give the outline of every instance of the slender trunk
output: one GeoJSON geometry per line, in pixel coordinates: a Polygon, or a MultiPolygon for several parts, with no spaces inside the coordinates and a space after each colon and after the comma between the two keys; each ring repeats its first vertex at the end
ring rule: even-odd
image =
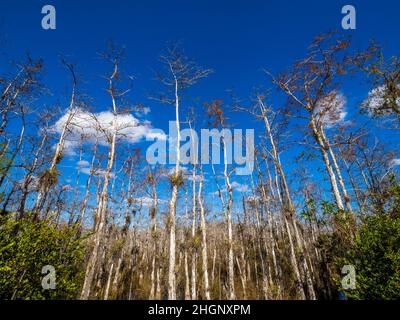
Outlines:
{"type": "Polygon", "coordinates": [[[223,149],[224,157],[224,173],[226,188],[228,192],[228,198],[226,210],[227,217],[228,245],[228,282],[229,288],[228,297],[231,301],[235,299],[234,272],[234,262],[233,241],[233,237],[232,222],[231,211],[233,200],[232,193],[233,195],[233,190],[230,181],[228,170],[227,156],[226,143],[224,134],[222,134],[221,140],[223,149]]]}
{"type": "Polygon", "coordinates": [[[338,181],[342,191],[344,198],[345,204],[347,209],[351,215],[353,214],[353,210],[352,210],[350,198],[347,191],[339,166],[337,162],[335,153],[334,153],[329,141],[323,129],[321,129],[321,134],[327,149],[328,149],[332,162],[334,168],[337,176],[338,177],[338,181]]]}
{"type": "Polygon", "coordinates": [[[203,180],[202,182],[202,177],[201,176],[199,183],[198,200],[200,211],[200,226],[202,238],[202,250],[201,248],[202,256],[202,262],[203,280],[204,292],[204,296],[206,300],[210,300],[210,293],[209,282],[208,271],[207,248],[207,240],[206,225],[204,209],[201,196],[203,180]]]}
{"type": "MultiPolygon", "coordinates": [[[[274,162],[275,169],[277,174],[275,175],[280,177],[281,181],[280,185],[283,191],[285,197],[284,208],[283,206],[284,214],[285,224],[288,235],[292,262],[296,279],[299,284],[300,297],[305,300],[305,293],[301,283],[303,283],[298,263],[290,229],[286,215],[288,211],[291,224],[294,228],[297,245],[301,256],[304,256],[299,260],[305,261],[306,257],[305,256],[297,226],[295,215],[295,211],[284,172],[272,133],[268,118],[266,113],[266,109],[261,99],[259,99],[260,106],[264,122],[268,135],[271,147],[271,152],[274,162]]],[[[315,299],[315,295],[307,264],[303,262],[303,269],[306,279],[307,286],[309,290],[311,299],[315,299]]]]}
{"type": "Polygon", "coordinates": [[[175,237],[176,227],[175,225],[176,205],[178,193],[178,181],[180,165],[180,131],[179,108],[178,82],[175,78],[175,102],[176,124],[177,135],[176,140],[176,163],[173,182],[173,186],[171,198],[170,202],[169,215],[169,232],[170,236],[169,241],[169,258],[168,281],[168,300],[176,300],[176,276],[175,272],[176,248],[176,241],[175,237]]]}
{"type": "Polygon", "coordinates": [[[214,248],[213,255],[212,264],[211,281],[211,286],[214,287],[215,275],[216,258],[217,252],[216,248],[214,248]]]}
{"type": "Polygon", "coordinates": [[[155,278],[155,258],[156,252],[153,252],[153,256],[151,266],[151,272],[150,279],[151,285],[150,289],[149,300],[154,300],[155,296],[155,287],[156,283],[155,278]]]}
{"type": "Polygon", "coordinates": [[[18,209],[19,219],[24,215],[25,209],[26,200],[28,196],[29,192],[29,186],[33,181],[33,175],[36,170],[38,166],[39,156],[41,153],[44,147],[45,143],[47,139],[47,135],[45,134],[42,139],[40,145],[35,154],[33,162],[27,174],[24,178],[24,182],[22,187],[22,191],[21,198],[18,209]]]}
{"type": "Polygon", "coordinates": [[[96,158],[97,150],[97,141],[95,145],[91,162],[89,174],[86,183],[86,191],[80,215],[79,218],[80,227],[79,225],[80,231],[84,225],[84,222],[86,210],[90,195],[91,181],[93,176],[94,170],[94,163],[96,158]]]}
{"type": "Polygon", "coordinates": [[[99,222],[96,228],[94,238],[94,247],[89,259],[86,269],[84,283],[81,294],[81,299],[85,300],[89,298],[92,284],[97,265],[97,262],[100,249],[100,245],[104,231],[106,220],[108,193],[110,174],[114,164],[117,135],[117,109],[114,94],[113,79],[117,74],[117,65],[115,65],[113,73],[109,80],[109,94],[110,92],[113,108],[113,128],[108,157],[107,167],[104,174],[104,179],[102,191],[96,212],[99,222]]]}
{"type": "Polygon", "coordinates": [[[158,268],[157,271],[156,279],[157,283],[156,290],[155,298],[156,300],[160,300],[161,298],[161,285],[160,280],[162,276],[163,269],[162,268],[158,268]]]}
{"type": "Polygon", "coordinates": [[[10,158],[8,159],[7,164],[3,169],[2,167],[2,174],[0,178],[0,187],[2,186],[4,181],[7,176],[8,173],[14,163],[16,157],[21,148],[25,132],[25,117],[24,112],[21,107],[21,118],[22,124],[20,133],[17,145],[14,150],[10,158]]]}
{"type": "MultiPolygon", "coordinates": [[[[18,97],[22,90],[24,90],[26,85],[28,84],[28,78],[26,78],[21,85],[15,90],[14,94],[11,98],[6,104],[5,108],[1,110],[2,116],[2,123],[0,127],[0,135],[3,135],[5,129],[8,123],[8,121],[7,117],[8,113],[13,107],[18,97]]],[[[12,85],[12,83],[10,83],[5,90],[0,101],[2,101],[5,97],[10,89],[12,85]]]]}
{"type": "Polygon", "coordinates": [[[184,256],[184,263],[185,281],[185,290],[184,292],[185,296],[185,300],[190,300],[191,296],[190,295],[190,282],[188,266],[188,259],[187,252],[185,249],[184,256]]]}
{"type": "Polygon", "coordinates": [[[314,117],[311,117],[310,122],[310,126],[313,133],[315,139],[319,146],[319,149],[322,155],[325,166],[329,177],[332,190],[336,203],[339,209],[344,210],[344,207],[342,199],[339,190],[335,174],[332,168],[327,151],[327,148],[322,138],[321,134],[318,130],[316,126],[314,117]]]}
{"type": "MultiPolygon", "coordinates": [[[[72,226],[72,225],[74,222],[75,214],[75,210],[78,193],[79,186],[80,170],[80,169],[79,166],[76,175],[75,183],[74,194],[72,204],[70,211],[69,221],[68,222],[68,226],[72,226]]],[[[83,141],[81,141],[81,146],[79,154],[79,162],[80,164],[82,160],[83,148],[83,141]]]]}
{"type": "MultiPolygon", "coordinates": [[[[59,140],[56,146],[56,148],[52,159],[51,164],[48,170],[51,175],[55,175],[55,170],[57,165],[61,159],[64,148],[66,135],[68,131],[69,126],[73,119],[75,114],[74,105],[75,105],[76,85],[76,80],[74,72],[72,66],[68,66],[71,72],[72,76],[72,90],[67,120],[63,125],[59,140]]],[[[37,196],[36,203],[34,209],[35,212],[39,211],[42,200],[43,197],[47,196],[43,194],[47,194],[50,187],[52,187],[47,185],[40,189],[37,196]]]]}
{"type": "Polygon", "coordinates": [[[110,268],[108,276],[108,278],[105,290],[104,299],[104,300],[108,300],[109,290],[112,276],[114,264],[112,262],[110,268]]]}
{"type": "Polygon", "coordinates": [[[158,254],[157,245],[157,216],[158,198],[155,178],[149,165],[149,174],[151,178],[150,181],[152,186],[153,206],[151,209],[151,221],[152,219],[151,233],[153,244],[152,270],[151,273],[151,284],[150,295],[149,299],[152,300],[156,297],[156,281],[158,283],[158,274],[159,272],[156,263],[156,255],[158,254]],[[155,279],[155,274],[157,273],[157,279],[155,279]],[[157,272],[156,273],[156,268],[157,268],[157,272]]]}
{"type": "MultiPolygon", "coordinates": [[[[192,251],[191,268],[191,294],[192,300],[196,300],[197,298],[196,272],[197,252],[197,247],[195,246],[196,228],[197,211],[196,196],[196,164],[195,159],[192,159],[193,164],[192,175],[192,216],[191,235],[193,243],[192,251]]],[[[193,136],[192,139],[193,142],[193,136]]]]}

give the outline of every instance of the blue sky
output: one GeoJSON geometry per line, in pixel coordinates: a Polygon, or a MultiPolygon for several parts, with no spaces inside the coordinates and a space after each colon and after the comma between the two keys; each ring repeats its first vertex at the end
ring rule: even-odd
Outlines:
{"type": "MultiPolygon", "coordinates": [[[[233,0],[201,0],[185,1],[181,0],[91,1],[41,1],[1,0],[0,5],[0,32],[5,40],[5,45],[0,50],[2,56],[1,69],[5,66],[4,61],[21,58],[27,49],[35,57],[43,57],[45,65],[44,81],[58,97],[68,94],[70,83],[59,63],[58,55],[62,54],[77,62],[77,69],[83,80],[79,89],[96,97],[93,104],[97,111],[103,111],[110,107],[110,101],[104,91],[105,83],[101,76],[108,70],[96,55],[110,39],[126,47],[126,58],[123,65],[125,72],[136,76],[131,99],[148,105],[152,111],[145,117],[155,127],[167,130],[169,120],[174,120],[174,109],[147,100],[147,94],[157,88],[152,69],[158,69],[158,55],[169,41],[181,41],[187,54],[197,60],[200,65],[214,69],[214,74],[202,81],[191,90],[191,103],[209,101],[216,98],[228,99],[227,89],[233,89],[236,95],[247,100],[253,88],[259,85],[270,86],[261,68],[267,68],[275,73],[282,71],[304,55],[308,45],[318,33],[341,29],[341,8],[348,3],[354,5],[357,11],[357,30],[340,31],[353,37],[352,48],[356,50],[366,48],[370,39],[375,39],[384,45],[386,56],[398,54],[400,47],[399,39],[400,27],[398,16],[400,5],[399,1],[339,1],[327,0],[283,1],[273,0],[255,1],[233,0]],[[41,27],[41,7],[46,4],[53,4],[57,11],[57,30],[44,31],[41,27]]],[[[368,121],[357,116],[359,103],[366,97],[369,87],[358,79],[345,85],[348,117],[368,121]]],[[[255,129],[262,130],[255,122],[243,115],[231,114],[231,123],[238,127],[255,129]]],[[[394,140],[393,146],[398,145],[398,137],[375,129],[377,136],[394,140]]],[[[287,160],[289,172],[291,169],[290,160],[295,154],[287,154],[282,157],[287,160]]],[[[43,103],[53,103],[52,98],[47,98],[43,103]]],[[[200,118],[205,114],[198,112],[200,118]]],[[[276,95],[276,102],[281,102],[276,95]]]]}
{"type": "MultiPolygon", "coordinates": [[[[125,68],[137,76],[137,95],[140,96],[151,81],[152,72],[159,53],[168,41],[181,41],[189,55],[195,58],[203,65],[215,69],[215,74],[198,87],[198,91],[205,92],[212,97],[220,96],[223,91],[229,88],[235,88],[239,95],[246,95],[254,86],[266,81],[260,68],[266,67],[277,72],[288,66],[296,59],[302,56],[307,46],[316,34],[334,29],[340,29],[341,9],[349,1],[286,1],[268,0],[260,1],[226,0],[212,1],[208,0],[132,1],[84,1],[13,1],[3,0],[0,4],[0,31],[6,34],[8,40],[7,47],[15,56],[28,50],[46,61],[47,79],[54,85],[66,85],[57,78],[59,71],[58,54],[68,55],[79,62],[79,69],[86,79],[97,79],[99,72],[96,53],[104,48],[106,40],[111,39],[126,46],[127,58],[125,68]],[[50,3],[57,9],[57,29],[50,31],[41,30],[41,6],[50,3]]],[[[399,33],[398,12],[400,5],[395,1],[351,1],[357,10],[357,30],[345,32],[352,35],[354,47],[365,47],[369,39],[374,38],[380,41],[390,53],[396,53],[398,49],[397,38],[399,33]]]]}

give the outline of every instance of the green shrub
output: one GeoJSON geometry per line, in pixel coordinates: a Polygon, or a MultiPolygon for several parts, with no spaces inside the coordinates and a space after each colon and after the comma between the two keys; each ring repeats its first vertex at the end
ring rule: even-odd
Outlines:
{"type": "Polygon", "coordinates": [[[82,281],[82,261],[84,253],[84,249],[79,238],[76,238],[76,229],[65,226],[59,227],[48,221],[33,221],[27,217],[18,221],[7,215],[0,217],[0,299],[68,299],[76,297],[82,281]],[[56,273],[56,286],[55,290],[42,288],[42,279],[47,275],[42,273],[42,268],[47,265],[54,266],[56,273]]]}
{"type": "Polygon", "coordinates": [[[345,263],[354,265],[356,273],[356,289],[352,290],[346,291],[346,295],[352,299],[396,299],[400,298],[400,218],[384,214],[366,218],[365,222],[360,228],[357,233],[354,246],[350,251],[345,263]]]}

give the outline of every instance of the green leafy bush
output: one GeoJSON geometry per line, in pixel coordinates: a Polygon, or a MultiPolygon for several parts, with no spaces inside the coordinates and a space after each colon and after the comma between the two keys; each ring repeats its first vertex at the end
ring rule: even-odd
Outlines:
{"type": "Polygon", "coordinates": [[[352,299],[396,299],[400,298],[400,218],[384,214],[367,218],[364,224],[358,231],[353,248],[350,252],[348,257],[346,263],[354,265],[356,273],[356,289],[352,290],[346,291],[346,295],[352,299]]]}
{"type": "Polygon", "coordinates": [[[76,229],[65,226],[58,227],[49,221],[33,221],[27,217],[21,220],[17,221],[8,214],[0,217],[0,299],[68,299],[76,297],[82,281],[82,261],[84,253],[84,248],[81,244],[81,239],[76,238],[76,229]],[[42,273],[42,268],[47,265],[54,266],[56,274],[56,289],[42,289],[42,279],[47,275],[42,273]]]}

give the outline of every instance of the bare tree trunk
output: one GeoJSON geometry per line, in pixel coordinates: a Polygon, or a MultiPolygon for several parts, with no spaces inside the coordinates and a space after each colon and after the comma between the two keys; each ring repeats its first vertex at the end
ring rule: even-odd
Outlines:
{"type": "Polygon", "coordinates": [[[105,290],[104,296],[104,300],[108,300],[109,291],[111,280],[112,277],[114,264],[112,262],[110,268],[108,276],[108,278],[105,290]]]}
{"type": "Polygon", "coordinates": [[[180,165],[180,131],[179,108],[178,82],[175,78],[175,102],[176,124],[177,135],[176,140],[176,163],[173,181],[172,192],[170,203],[169,216],[169,231],[170,235],[169,242],[169,258],[168,281],[168,300],[176,300],[176,281],[175,266],[176,252],[175,225],[176,205],[178,193],[178,181],[180,165]]]}
{"type": "Polygon", "coordinates": [[[156,277],[157,284],[156,289],[155,299],[158,300],[162,299],[161,298],[161,288],[160,279],[162,275],[163,270],[162,268],[158,268],[157,270],[156,277]]]}
{"type": "Polygon", "coordinates": [[[310,126],[313,132],[314,136],[315,139],[319,146],[320,151],[322,155],[325,166],[329,177],[333,194],[337,205],[339,209],[344,210],[344,206],[343,203],[338,187],[336,177],[331,165],[328,154],[326,150],[327,150],[320,132],[318,130],[316,126],[314,117],[311,117],[310,122],[310,126]]]}
{"type": "Polygon", "coordinates": [[[86,192],[83,203],[80,216],[79,215],[79,219],[80,227],[79,225],[80,231],[84,225],[84,222],[87,205],[89,200],[90,194],[91,181],[93,176],[94,170],[94,163],[96,158],[97,150],[97,141],[94,147],[94,149],[92,158],[90,168],[89,174],[86,183],[86,192]]]}
{"type": "MultiPolygon", "coordinates": [[[[56,174],[55,170],[57,165],[62,157],[62,153],[64,149],[66,135],[68,130],[68,128],[74,118],[75,112],[74,105],[75,107],[76,83],[76,79],[74,69],[72,65],[67,63],[64,63],[71,73],[72,77],[72,90],[67,120],[65,122],[62,128],[61,134],[54,153],[48,172],[52,175],[56,174]]],[[[45,185],[44,188],[41,188],[38,193],[34,210],[35,212],[39,211],[44,193],[47,193],[50,186],[45,185]]]]}
{"type": "Polygon", "coordinates": [[[149,300],[154,300],[155,296],[155,288],[156,284],[155,275],[155,258],[156,252],[153,252],[153,256],[151,266],[151,272],[150,279],[151,285],[150,289],[149,300]]]}
{"type": "Polygon", "coordinates": [[[349,180],[353,189],[354,193],[357,203],[359,209],[362,216],[365,216],[365,209],[362,202],[360,194],[359,189],[357,186],[352,174],[351,169],[348,163],[345,158],[344,158],[342,149],[339,146],[339,150],[341,154],[341,157],[345,166],[346,171],[349,178],[349,180]]]}
{"type": "Polygon", "coordinates": [[[131,222],[130,214],[131,206],[132,200],[131,202],[132,194],[132,174],[134,161],[132,159],[129,169],[128,181],[128,185],[126,195],[127,195],[125,207],[125,218],[124,225],[121,232],[122,240],[123,241],[122,248],[120,252],[118,257],[118,261],[116,266],[114,279],[112,285],[113,288],[117,288],[120,273],[122,264],[128,244],[126,240],[127,239],[130,226],[131,222]]]}
{"type": "Polygon", "coordinates": [[[306,298],[304,290],[302,286],[302,281],[299,269],[298,263],[297,263],[295,251],[292,236],[288,222],[286,216],[284,216],[284,220],[287,233],[288,237],[291,256],[291,260],[294,271],[297,284],[297,288],[300,296],[300,299],[305,300],[306,298]]]}
{"type": "Polygon", "coordinates": [[[19,137],[18,142],[10,158],[8,160],[7,158],[7,163],[5,167],[1,169],[2,173],[0,179],[0,187],[1,187],[10,169],[14,163],[14,161],[18,153],[21,148],[25,132],[25,116],[24,111],[22,106],[21,108],[21,118],[22,124],[19,137]]]}
{"type": "Polygon", "coordinates": [[[341,172],[334,153],[329,141],[325,134],[324,130],[322,128],[321,133],[322,137],[328,150],[332,160],[333,166],[337,175],[339,183],[340,186],[343,194],[346,207],[350,214],[353,214],[353,210],[352,210],[350,198],[347,191],[341,172]]]}
{"type": "Polygon", "coordinates": [[[208,271],[207,248],[207,240],[206,225],[204,209],[201,196],[202,188],[203,180],[202,182],[203,177],[200,177],[199,186],[198,197],[198,201],[200,209],[200,226],[202,237],[202,250],[201,248],[202,256],[202,262],[203,280],[204,292],[204,296],[206,300],[210,300],[210,293],[209,282],[208,271]]]}
{"type": "Polygon", "coordinates": [[[190,300],[191,296],[190,295],[190,280],[188,266],[188,259],[187,252],[185,249],[184,256],[184,263],[185,281],[185,293],[184,291],[185,296],[185,300],[190,300]]]}
{"type": "MultiPolygon", "coordinates": [[[[256,160],[256,166],[258,173],[258,177],[261,183],[261,193],[265,210],[267,215],[267,230],[262,233],[264,239],[268,239],[268,246],[263,240],[265,251],[267,252],[271,251],[273,265],[274,269],[275,281],[278,287],[279,293],[281,289],[281,272],[277,262],[276,254],[275,249],[276,244],[275,241],[272,228],[273,228],[272,223],[272,216],[270,211],[269,202],[270,202],[268,196],[259,167],[258,160],[256,160]],[[265,236],[265,232],[267,235],[265,236]],[[270,250],[267,249],[270,248],[270,250]]],[[[268,179],[270,185],[270,189],[273,194],[274,190],[270,173],[268,165],[267,160],[265,162],[267,167],[268,179]]],[[[269,277],[268,280],[271,286],[273,285],[271,272],[268,272],[269,277]]]]}
{"type": "Polygon", "coordinates": [[[157,250],[158,246],[157,241],[158,243],[157,230],[157,219],[158,197],[155,177],[151,170],[151,168],[149,165],[149,171],[150,181],[152,189],[153,205],[151,209],[151,218],[152,222],[151,229],[151,233],[153,245],[152,267],[151,276],[151,286],[149,299],[152,300],[157,298],[156,289],[156,285],[159,285],[158,280],[159,269],[157,266],[156,255],[158,254],[157,250]]]}
{"type": "Polygon", "coordinates": [[[100,246],[106,221],[107,204],[108,196],[108,188],[111,170],[112,170],[114,163],[117,135],[117,108],[114,93],[113,80],[118,71],[117,66],[115,63],[113,73],[109,79],[109,92],[111,96],[113,108],[113,128],[108,157],[108,161],[104,176],[103,188],[96,212],[96,216],[100,219],[96,229],[94,237],[94,247],[89,259],[86,269],[84,283],[81,294],[81,299],[85,300],[89,298],[92,283],[96,269],[100,246]]]}
{"type": "Polygon", "coordinates": [[[247,296],[246,283],[245,271],[241,266],[241,265],[237,256],[236,257],[236,263],[238,267],[239,276],[241,281],[243,292],[243,300],[247,300],[247,296]]]}
{"type": "MultiPolygon", "coordinates": [[[[195,247],[196,227],[197,212],[196,199],[196,166],[195,159],[193,159],[192,180],[192,217],[191,234],[193,242],[191,262],[191,296],[192,300],[197,300],[196,272],[197,252],[197,247],[195,247]]],[[[193,137],[192,140],[193,142],[193,137]]]]}
{"type": "Polygon", "coordinates": [[[213,253],[212,265],[211,278],[211,286],[214,287],[215,275],[216,258],[217,252],[216,248],[214,248],[213,253]]]}
{"type": "Polygon", "coordinates": [[[314,300],[316,300],[316,297],[313,284],[312,275],[312,274],[309,269],[307,262],[308,255],[306,251],[306,247],[302,245],[304,244],[304,243],[299,233],[296,219],[293,219],[292,222],[295,233],[296,240],[301,256],[300,261],[302,261],[302,266],[304,273],[305,281],[308,289],[309,299],[314,300]]]}
{"type": "MultiPolygon", "coordinates": [[[[29,81],[27,77],[23,82],[15,91],[13,95],[9,101],[5,104],[5,108],[1,108],[2,118],[2,123],[0,127],[0,135],[2,135],[8,123],[8,118],[7,120],[8,113],[13,107],[17,99],[21,92],[21,91],[25,90],[25,86],[27,85],[29,81]]],[[[8,92],[11,88],[15,82],[16,78],[11,82],[9,84],[3,93],[1,101],[7,96],[8,92]]]]}
{"type": "Polygon", "coordinates": [[[233,190],[231,185],[229,176],[228,171],[227,154],[225,137],[223,133],[221,139],[223,149],[224,157],[224,173],[226,188],[228,192],[229,197],[228,198],[226,211],[227,215],[228,240],[228,277],[229,289],[228,298],[233,301],[236,297],[235,295],[234,276],[234,264],[233,241],[233,235],[231,215],[231,211],[233,199],[232,194],[233,194],[233,190]]]}
{"type": "MultiPolygon", "coordinates": [[[[75,209],[77,200],[79,185],[80,172],[80,168],[78,166],[77,171],[75,181],[74,195],[73,196],[72,205],[70,209],[70,214],[68,224],[68,226],[72,226],[73,222],[74,224],[75,213],[75,209]]],[[[79,162],[80,164],[82,160],[83,148],[83,139],[81,139],[81,145],[79,155],[79,162]]]]}
{"type": "MultiPolygon", "coordinates": [[[[274,164],[276,171],[276,175],[280,177],[282,183],[281,184],[287,205],[284,204],[283,210],[284,210],[283,216],[284,215],[286,230],[288,235],[291,255],[291,259],[297,281],[299,285],[299,289],[301,300],[306,298],[304,290],[302,286],[303,281],[302,280],[300,271],[297,260],[296,253],[289,225],[287,219],[285,211],[288,211],[291,223],[295,230],[295,234],[298,246],[302,255],[304,255],[304,253],[299,236],[297,229],[296,220],[294,215],[295,211],[291,198],[289,189],[283,169],[280,161],[279,156],[275,142],[272,133],[268,118],[266,113],[266,109],[261,99],[259,99],[260,106],[265,126],[267,130],[268,136],[270,141],[272,158],[273,158],[274,164]]],[[[315,297],[312,283],[310,284],[308,280],[307,283],[312,297],[315,297]]],[[[306,278],[309,280],[308,272],[308,268],[306,264],[303,266],[305,274],[307,274],[306,278]]]]}

